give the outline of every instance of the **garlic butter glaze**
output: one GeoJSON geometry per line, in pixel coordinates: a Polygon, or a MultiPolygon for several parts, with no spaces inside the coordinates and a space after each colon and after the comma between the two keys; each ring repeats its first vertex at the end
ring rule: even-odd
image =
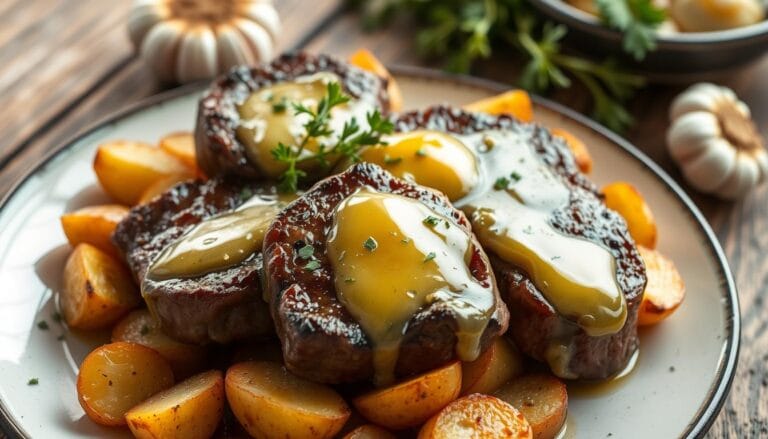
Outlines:
{"type": "Polygon", "coordinates": [[[379,385],[393,382],[400,344],[409,322],[418,311],[430,304],[441,302],[451,310],[458,325],[456,352],[461,360],[472,361],[480,354],[480,339],[494,310],[495,300],[493,283],[480,284],[467,269],[472,253],[472,237],[446,217],[438,214],[417,200],[364,188],[343,200],[336,209],[327,247],[335,278],[336,295],[339,300],[362,327],[373,345],[374,381],[379,385]]]}
{"type": "MultiPolygon", "coordinates": [[[[296,114],[292,104],[301,104],[310,109],[315,110],[319,101],[326,95],[328,83],[341,83],[341,78],[332,72],[320,72],[315,74],[300,76],[291,81],[280,82],[257,90],[237,107],[241,120],[236,132],[239,139],[245,145],[248,158],[268,177],[277,178],[286,170],[286,164],[275,161],[271,152],[280,143],[291,146],[300,143],[305,131],[304,124],[311,118],[307,113],[296,114]]],[[[358,99],[351,98],[348,103],[332,108],[329,126],[334,134],[319,139],[319,142],[331,143],[338,135],[347,120],[354,117],[363,130],[367,129],[366,114],[374,110],[376,106],[375,96],[364,94],[358,99]]],[[[305,153],[310,154],[319,147],[318,139],[310,139],[305,148],[305,153]]]]}
{"type": "Polygon", "coordinates": [[[293,197],[256,195],[234,210],[205,220],[197,224],[162,251],[152,262],[147,272],[147,278],[155,281],[173,278],[193,277],[237,265],[261,249],[266,229],[277,214],[293,197]]]}

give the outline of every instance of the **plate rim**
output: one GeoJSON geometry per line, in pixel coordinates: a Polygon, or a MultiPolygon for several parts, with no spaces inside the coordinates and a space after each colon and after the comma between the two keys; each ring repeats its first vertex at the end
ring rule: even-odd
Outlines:
{"type": "MultiPolygon", "coordinates": [[[[531,98],[536,104],[562,115],[586,127],[598,135],[607,139],[661,181],[668,192],[674,195],[697,225],[717,265],[721,282],[721,290],[725,290],[723,306],[726,312],[726,326],[725,349],[720,358],[714,383],[707,392],[705,400],[681,437],[690,438],[701,438],[711,428],[727,397],[734,378],[739,355],[741,334],[741,320],[737,288],[725,254],[716,235],[702,213],[678,183],[650,158],[627,140],[585,116],[565,106],[545,98],[531,94],[531,98]]],[[[201,91],[208,86],[209,81],[198,81],[156,94],[140,100],[97,120],[45,153],[41,159],[23,173],[12,185],[0,201],[0,214],[4,213],[10,201],[28,180],[47,166],[50,162],[82,141],[114,123],[148,108],[179,97],[201,91]]],[[[428,68],[405,65],[393,65],[390,70],[394,76],[408,76],[418,79],[450,82],[481,89],[494,93],[502,92],[515,87],[499,82],[467,75],[455,74],[428,68]]],[[[29,437],[11,415],[4,401],[0,398],[0,431],[7,435],[9,439],[25,439],[29,437]]]]}

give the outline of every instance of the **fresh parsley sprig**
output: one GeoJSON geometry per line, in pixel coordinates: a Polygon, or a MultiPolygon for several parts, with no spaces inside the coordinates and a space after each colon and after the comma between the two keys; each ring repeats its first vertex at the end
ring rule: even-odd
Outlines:
{"type": "Polygon", "coordinates": [[[641,61],[648,53],[656,48],[656,29],[666,20],[666,12],[661,8],[656,7],[651,0],[594,0],[598,8],[601,20],[608,26],[624,33],[623,42],[623,47],[625,51],[633,56],[636,60],[641,61]]]}
{"type": "Polygon", "coordinates": [[[300,180],[306,177],[307,173],[296,165],[304,162],[317,161],[325,170],[331,166],[329,157],[338,154],[354,161],[360,161],[359,153],[362,147],[381,143],[381,136],[392,132],[393,124],[376,110],[367,114],[366,119],[369,129],[362,130],[357,120],[353,117],[346,121],[334,144],[330,145],[320,142],[319,138],[330,136],[334,133],[330,126],[331,112],[333,108],[346,103],[351,99],[343,93],[339,83],[333,82],[327,84],[326,93],[318,102],[316,109],[310,108],[300,103],[291,103],[295,115],[307,114],[309,119],[303,126],[305,132],[300,141],[295,145],[288,145],[281,143],[271,151],[272,156],[276,161],[287,164],[287,170],[280,176],[279,187],[282,192],[293,193],[297,191],[300,180]],[[308,145],[313,140],[318,142],[317,150],[307,154],[305,152],[308,145]]]}

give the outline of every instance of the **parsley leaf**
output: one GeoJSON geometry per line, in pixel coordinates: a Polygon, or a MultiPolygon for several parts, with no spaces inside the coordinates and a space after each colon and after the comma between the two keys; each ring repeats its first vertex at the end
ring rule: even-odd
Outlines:
{"type": "Polygon", "coordinates": [[[32,378],[28,381],[27,385],[31,386],[38,385],[39,383],[39,379],[37,378],[32,378]]]}
{"type": "Polygon", "coordinates": [[[506,190],[510,182],[506,177],[501,177],[497,179],[496,179],[494,183],[493,188],[496,190],[506,190]]]}
{"type": "Polygon", "coordinates": [[[442,220],[438,218],[430,215],[425,218],[422,222],[426,225],[430,226],[434,226],[438,224],[438,223],[442,220]]]}
{"type": "Polygon", "coordinates": [[[373,251],[378,247],[378,243],[377,242],[373,237],[369,236],[363,243],[363,247],[372,252],[373,251]]]}
{"type": "Polygon", "coordinates": [[[298,250],[298,254],[300,258],[305,259],[305,260],[313,258],[315,248],[310,244],[306,244],[306,245],[302,247],[298,250]]]}
{"type": "Polygon", "coordinates": [[[320,262],[316,260],[311,260],[304,266],[305,270],[310,271],[314,271],[320,268],[321,266],[320,262]]]}
{"type": "Polygon", "coordinates": [[[436,255],[435,252],[429,252],[423,261],[425,263],[435,259],[436,255]]]}
{"type": "Polygon", "coordinates": [[[641,61],[649,51],[653,51],[656,47],[655,33],[656,35],[656,28],[667,18],[664,10],[655,6],[651,0],[595,0],[599,10],[600,18],[608,26],[624,33],[623,44],[624,50],[633,56],[637,61],[641,61]]]}

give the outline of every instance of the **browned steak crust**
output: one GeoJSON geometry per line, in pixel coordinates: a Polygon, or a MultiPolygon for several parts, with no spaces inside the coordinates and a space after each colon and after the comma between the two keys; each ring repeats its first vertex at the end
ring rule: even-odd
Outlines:
{"type": "MultiPolygon", "coordinates": [[[[279,214],[267,233],[264,244],[265,268],[269,288],[270,306],[277,333],[280,338],[287,367],[296,374],[315,381],[330,383],[354,382],[369,379],[373,376],[372,347],[367,336],[336,296],[333,270],[326,253],[327,235],[332,227],[334,210],[339,203],[360,188],[367,186],[379,191],[403,195],[420,201],[437,212],[451,218],[463,229],[469,231],[469,222],[463,214],[453,208],[445,197],[435,191],[400,180],[373,164],[357,164],[345,172],[321,181],[279,214]],[[297,250],[307,244],[313,245],[321,267],[313,272],[304,269],[305,261],[298,257],[297,250]]],[[[397,376],[406,376],[434,368],[455,358],[457,322],[452,311],[441,302],[436,302],[417,313],[410,321],[403,339],[395,372],[397,376]]],[[[500,298],[496,296],[496,307],[487,328],[481,338],[481,349],[487,348],[493,339],[507,329],[508,312],[500,298]]],[[[490,266],[477,242],[473,241],[473,254],[470,264],[471,274],[481,282],[494,282],[490,266]]]]}
{"type": "MultiPolygon", "coordinates": [[[[237,266],[196,277],[156,281],[146,280],[142,289],[145,299],[160,321],[165,332],[179,340],[193,343],[224,342],[256,336],[263,336],[272,332],[272,325],[267,306],[263,300],[260,279],[263,261],[261,252],[253,255],[237,266]]],[[[229,183],[219,179],[214,179],[207,182],[192,181],[179,184],[146,204],[134,207],[129,214],[117,227],[112,239],[123,255],[137,281],[141,284],[151,262],[160,252],[195,225],[203,220],[234,209],[260,190],[252,184],[229,183]]]]}
{"type": "Polygon", "coordinates": [[[242,66],[234,68],[227,74],[216,79],[200,100],[195,133],[196,148],[199,166],[210,176],[231,175],[249,178],[260,178],[258,168],[251,164],[246,154],[246,148],[236,137],[236,130],[240,122],[237,106],[242,103],[255,91],[278,82],[289,81],[301,76],[323,71],[335,73],[341,78],[341,85],[345,92],[356,99],[365,94],[373,94],[382,113],[387,114],[389,107],[389,98],[387,92],[387,80],[326,55],[312,55],[304,53],[284,54],[269,64],[253,68],[242,66]]]}
{"type": "Polygon", "coordinates": [[[503,116],[497,117],[471,113],[448,107],[440,106],[400,115],[396,122],[396,131],[408,131],[425,128],[465,134],[491,129],[512,130],[525,138],[541,160],[565,181],[571,192],[569,205],[555,212],[550,220],[551,225],[564,234],[583,238],[600,244],[611,252],[617,262],[616,278],[625,297],[628,308],[627,320],[623,329],[616,334],[599,337],[590,337],[568,317],[557,313],[523,271],[503,262],[498,257],[491,258],[501,294],[510,311],[510,329],[508,334],[525,353],[541,361],[546,360],[546,350],[552,341],[570,341],[572,351],[568,369],[577,378],[592,379],[605,378],[621,370],[637,348],[637,313],[646,281],[645,268],[622,217],[605,206],[597,189],[577,168],[570,150],[562,141],[555,138],[545,129],[535,124],[524,124],[512,118],[503,116]]]}

